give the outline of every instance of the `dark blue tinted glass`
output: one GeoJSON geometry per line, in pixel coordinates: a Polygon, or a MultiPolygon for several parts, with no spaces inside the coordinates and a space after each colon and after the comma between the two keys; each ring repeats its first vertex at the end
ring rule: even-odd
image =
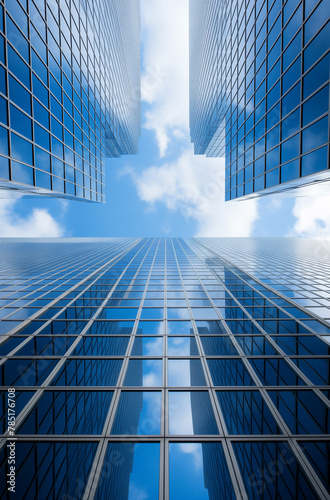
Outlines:
{"type": "Polygon", "coordinates": [[[238,342],[246,355],[275,355],[279,353],[275,350],[265,337],[254,336],[250,337],[249,335],[244,337],[236,337],[237,342],[238,342]]]}
{"type": "Polygon", "coordinates": [[[329,410],[313,391],[268,391],[268,393],[281,414],[284,420],[293,434],[328,434],[330,427],[330,417],[329,410]]]}
{"type": "Polygon", "coordinates": [[[249,361],[256,372],[258,376],[261,380],[263,384],[268,385],[300,385],[305,384],[300,378],[286,362],[282,359],[254,359],[249,361]]]}
{"type": "Polygon", "coordinates": [[[330,491],[330,478],[329,473],[330,451],[330,442],[323,441],[311,442],[305,441],[300,444],[304,452],[316,471],[323,484],[329,493],[330,491]]]}
{"type": "MultiPolygon", "coordinates": [[[[67,496],[80,499],[85,490],[88,478],[98,445],[97,443],[53,442],[42,442],[34,443],[17,441],[16,446],[16,494],[18,499],[37,498],[59,498],[67,496]]],[[[0,451],[1,474],[4,478],[9,454],[9,448],[5,447],[0,451]]],[[[0,487],[1,498],[6,498],[7,483],[2,481],[0,487]]]]}
{"type": "Polygon", "coordinates": [[[190,392],[169,392],[169,426],[170,434],[175,435],[214,435],[219,433],[210,399],[208,392],[196,391],[190,392]]]}
{"type": "Polygon", "coordinates": [[[227,334],[227,332],[223,324],[219,321],[196,321],[197,330],[200,335],[216,335],[227,334]]]}
{"type": "Polygon", "coordinates": [[[100,476],[101,478],[94,498],[101,500],[106,498],[120,500],[134,499],[143,498],[150,500],[158,500],[159,496],[159,465],[160,447],[159,443],[109,443],[106,452],[102,470],[100,476]]]}
{"type": "Polygon", "coordinates": [[[55,366],[58,361],[46,360],[36,360],[20,359],[16,360],[12,359],[8,359],[3,366],[2,370],[0,373],[0,381],[1,385],[13,386],[17,385],[28,386],[40,385],[47,377],[55,366]]]}
{"type": "Polygon", "coordinates": [[[329,359],[321,358],[318,359],[314,358],[292,358],[292,360],[305,375],[310,379],[313,384],[318,385],[330,385],[329,359]]]}
{"type": "Polygon", "coordinates": [[[208,364],[212,377],[214,385],[219,386],[233,386],[254,385],[252,379],[243,363],[240,359],[208,359],[208,364]]]}
{"type": "Polygon", "coordinates": [[[279,433],[278,427],[267,405],[261,395],[258,391],[218,391],[217,395],[229,434],[274,434],[279,433]]]}
{"type": "Polygon", "coordinates": [[[132,332],[134,326],[134,322],[124,321],[95,321],[90,328],[87,333],[93,335],[130,335],[132,332]]]}
{"type": "Polygon", "coordinates": [[[317,497],[292,452],[288,444],[271,442],[243,443],[235,442],[233,445],[238,462],[249,498],[277,498],[280,491],[282,498],[294,500],[298,498],[306,499],[316,499],[317,497]]]}
{"type": "Polygon", "coordinates": [[[3,435],[8,429],[8,408],[10,408],[9,404],[15,404],[15,413],[16,417],[22,410],[29,401],[34,394],[33,392],[25,391],[15,391],[15,397],[10,399],[7,391],[5,392],[1,392],[0,399],[0,430],[3,435]]]}
{"type": "Polygon", "coordinates": [[[301,176],[310,175],[325,169],[327,164],[327,159],[328,149],[327,147],[323,147],[302,157],[301,172],[301,176]]]}
{"type": "Polygon", "coordinates": [[[83,391],[45,391],[26,419],[20,427],[18,433],[24,434],[102,434],[105,421],[110,405],[113,393],[100,391],[95,392],[83,391]]]}
{"type": "Polygon", "coordinates": [[[122,364],[122,360],[109,360],[87,359],[71,360],[66,361],[63,367],[51,384],[61,386],[65,385],[82,386],[112,386],[116,384],[122,364]]]}
{"type": "Polygon", "coordinates": [[[126,352],[129,341],[129,337],[101,337],[94,336],[90,337],[85,337],[81,339],[77,347],[73,351],[72,355],[77,356],[77,355],[82,356],[88,355],[97,356],[124,356],[126,352]]]}

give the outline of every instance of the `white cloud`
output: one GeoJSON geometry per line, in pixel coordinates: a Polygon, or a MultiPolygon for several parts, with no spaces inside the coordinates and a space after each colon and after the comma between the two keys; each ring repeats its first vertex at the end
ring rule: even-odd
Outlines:
{"type": "MultiPolygon", "coordinates": [[[[292,212],[296,220],[290,236],[296,236],[319,239],[330,239],[330,195],[324,195],[324,188],[328,188],[324,182],[324,185],[318,187],[319,191],[319,196],[309,196],[297,198],[292,212]]],[[[307,191],[304,192],[308,195],[307,191]]]]}
{"type": "Polygon", "coordinates": [[[31,212],[24,217],[19,216],[15,210],[15,205],[17,201],[14,199],[0,199],[0,237],[59,237],[63,236],[64,232],[63,228],[58,223],[50,214],[46,209],[33,208],[31,212]]]}
{"type": "Polygon", "coordinates": [[[132,176],[140,199],[144,201],[152,208],[158,202],[165,204],[170,211],[181,211],[185,218],[197,221],[197,236],[251,236],[253,229],[254,223],[258,217],[257,202],[253,200],[246,202],[225,202],[224,181],[225,170],[224,159],[220,158],[206,158],[202,156],[194,156],[192,147],[181,152],[183,153],[173,162],[165,163],[159,167],[152,166],[139,173],[131,169],[127,172],[132,176]]]}
{"type": "Polygon", "coordinates": [[[144,127],[155,132],[160,156],[164,157],[172,140],[188,139],[189,135],[189,38],[188,23],[189,19],[188,0],[142,0],[141,7],[141,21],[143,49],[142,99],[150,105],[145,114],[144,127]]]}

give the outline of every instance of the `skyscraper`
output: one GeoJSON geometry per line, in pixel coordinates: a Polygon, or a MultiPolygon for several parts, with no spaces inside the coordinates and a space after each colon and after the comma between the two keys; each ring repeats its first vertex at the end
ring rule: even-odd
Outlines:
{"type": "Polygon", "coordinates": [[[104,201],[105,172],[104,167],[105,156],[112,157],[137,153],[140,130],[140,87],[139,0],[97,0],[90,2],[83,0],[0,0],[0,189],[17,190],[21,193],[41,194],[98,201],[104,201]]]}
{"type": "Polygon", "coordinates": [[[215,157],[226,156],[226,200],[283,192],[314,183],[330,179],[329,146],[330,8],[328,0],[311,1],[245,0],[240,1],[204,0],[190,0],[190,121],[191,139],[194,144],[195,153],[215,157]]]}
{"type": "Polygon", "coordinates": [[[2,240],[0,248],[0,355],[1,413],[0,498],[10,498],[8,491],[9,459],[15,454],[15,494],[17,499],[38,498],[112,499],[123,500],[140,498],[180,500],[185,499],[284,498],[327,499],[330,491],[329,464],[330,442],[329,422],[330,300],[329,243],[290,239],[201,239],[114,238],[109,240],[24,241],[2,240]]]}

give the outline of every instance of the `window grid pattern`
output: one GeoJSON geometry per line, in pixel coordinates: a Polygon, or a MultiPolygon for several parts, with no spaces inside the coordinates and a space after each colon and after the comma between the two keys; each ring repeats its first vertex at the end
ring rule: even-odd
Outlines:
{"type": "Polygon", "coordinates": [[[64,197],[76,197],[90,201],[105,201],[105,156],[112,157],[137,153],[140,131],[139,2],[128,0],[118,2],[75,0],[32,0],[28,2],[16,0],[0,0],[0,178],[2,188],[19,188],[28,192],[37,192],[64,197]]]}
{"type": "Polygon", "coordinates": [[[205,2],[190,0],[190,119],[191,139],[194,144],[196,154],[205,154],[211,157],[226,156],[226,200],[263,195],[272,192],[281,191],[329,178],[329,139],[330,17],[329,4],[324,0],[313,2],[302,0],[296,2],[276,0],[243,0],[238,2],[211,0],[205,2]]]}
{"type": "MultiPolygon", "coordinates": [[[[185,461],[201,459],[203,492],[210,499],[220,490],[223,498],[257,498],[263,493],[272,497],[285,490],[287,498],[328,498],[330,488],[327,467],[329,452],[329,326],[329,318],[317,313],[317,306],[308,309],[299,299],[319,292],[321,301],[328,277],[327,272],[321,277],[329,248],[323,244],[318,264],[313,258],[318,244],[298,239],[293,250],[283,241],[231,239],[117,239],[53,243],[2,242],[0,275],[1,297],[0,342],[1,414],[6,415],[6,388],[15,386],[17,411],[17,449],[23,458],[16,473],[18,478],[31,471],[31,482],[23,493],[27,495],[47,484],[47,495],[54,495],[55,491],[78,498],[103,498],[106,491],[123,499],[131,491],[138,459],[146,463],[146,478],[153,470],[155,484],[146,479],[145,487],[153,487],[153,498],[183,498],[174,485],[175,470],[185,461]],[[59,479],[63,466],[73,471],[71,484],[59,479]],[[35,470],[35,460],[51,464],[47,482],[45,469],[35,470]],[[304,268],[309,263],[312,268],[304,279],[304,268]],[[115,457],[125,465],[114,467],[115,457]],[[115,468],[112,474],[106,474],[109,464],[115,468]]],[[[6,421],[1,419],[1,474],[6,474],[6,421]]]]}

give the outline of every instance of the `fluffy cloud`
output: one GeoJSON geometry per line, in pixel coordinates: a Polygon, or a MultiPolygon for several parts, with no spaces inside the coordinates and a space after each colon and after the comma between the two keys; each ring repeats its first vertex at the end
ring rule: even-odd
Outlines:
{"type": "Polygon", "coordinates": [[[296,199],[293,210],[293,214],[296,219],[291,235],[309,238],[322,239],[330,239],[330,199],[328,183],[326,181],[324,184],[319,186],[309,193],[309,188],[307,187],[300,193],[307,195],[296,199]],[[315,196],[315,191],[317,189],[318,196],[315,196]]]}
{"type": "Polygon", "coordinates": [[[152,207],[157,203],[163,203],[171,211],[180,211],[185,217],[194,219],[197,223],[197,236],[251,236],[253,229],[254,223],[258,217],[257,202],[252,200],[248,202],[225,202],[224,183],[224,158],[206,158],[202,156],[195,156],[191,147],[183,151],[176,161],[165,163],[159,167],[152,166],[139,173],[131,170],[130,173],[136,186],[139,197],[152,207]]]}
{"type": "Polygon", "coordinates": [[[35,208],[28,214],[24,217],[19,216],[15,210],[17,201],[14,199],[0,199],[0,218],[1,222],[0,229],[0,237],[62,237],[64,232],[63,229],[50,214],[47,210],[43,209],[35,208]]]}
{"type": "Polygon", "coordinates": [[[168,149],[171,140],[178,140],[189,137],[188,125],[189,121],[189,36],[188,25],[189,16],[188,7],[188,0],[142,0],[141,17],[142,39],[143,45],[142,100],[149,104],[146,111],[144,127],[155,132],[160,156],[164,157],[168,149]]]}

